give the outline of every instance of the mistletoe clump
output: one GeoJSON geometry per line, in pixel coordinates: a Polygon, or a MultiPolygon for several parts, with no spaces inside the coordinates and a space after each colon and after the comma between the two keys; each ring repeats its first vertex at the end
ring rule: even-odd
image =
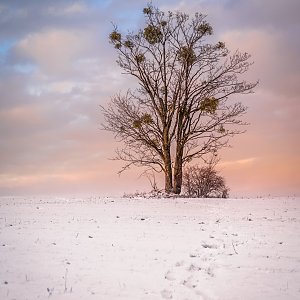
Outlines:
{"type": "Polygon", "coordinates": [[[182,63],[187,62],[185,63],[191,64],[195,62],[197,58],[197,57],[194,51],[191,47],[183,46],[183,48],[182,46],[178,52],[178,57],[180,62],[181,61],[182,63]]]}
{"type": "Polygon", "coordinates": [[[159,27],[152,25],[148,25],[144,30],[144,34],[143,32],[144,37],[148,42],[150,44],[155,44],[161,42],[163,35],[159,27]]]}
{"type": "Polygon", "coordinates": [[[208,97],[203,100],[202,101],[200,105],[200,110],[204,112],[212,114],[215,113],[216,110],[218,106],[219,102],[219,100],[213,97],[209,98],[208,97]]]}

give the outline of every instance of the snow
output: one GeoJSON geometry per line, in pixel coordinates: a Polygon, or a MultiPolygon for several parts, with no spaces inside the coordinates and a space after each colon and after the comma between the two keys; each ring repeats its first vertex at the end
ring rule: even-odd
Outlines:
{"type": "Polygon", "coordinates": [[[110,300],[115,299],[203,299],[207,300],[218,299],[300,299],[300,198],[245,199],[132,199],[91,197],[87,198],[25,198],[1,197],[0,202],[0,299],[106,299],[110,300]]]}

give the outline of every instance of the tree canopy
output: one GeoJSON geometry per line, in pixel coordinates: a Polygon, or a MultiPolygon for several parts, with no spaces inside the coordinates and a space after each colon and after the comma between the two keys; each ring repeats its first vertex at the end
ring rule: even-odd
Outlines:
{"type": "Polygon", "coordinates": [[[239,125],[245,124],[240,117],[246,112],[246,107],[240,102],[229,102],[230,96],[251,93],[258,82],[250,83],[245,81],[242,76],[249,68],[251,64],[249,54],[238,51],[230,52],[223,41],[209,42],[209,38],[213,33],[213,29],[206,19],[205,15],[196,12],[193,16],[180,12],[164,12],[149,4],[143,11],[145,19],[144,27],[136,32],[122,33],[116,25],[108,38],[118,54],[117,62],[125,74],[129,75],[137,80],[138,86],[135,90],[129,90],[125,93],[113,96],[107,108],[102,107],[105,118],[104,129],[113,132],[122,143],[122,147],[116,151],[116,159],[124,160],[125,164],[121,171],[126,170],[133,165],[145,167],[165,174],[165,192],[181,193],[183,166],[196,158],[202,158],[228,145],[228,138],[242,132],[239,125]]]}

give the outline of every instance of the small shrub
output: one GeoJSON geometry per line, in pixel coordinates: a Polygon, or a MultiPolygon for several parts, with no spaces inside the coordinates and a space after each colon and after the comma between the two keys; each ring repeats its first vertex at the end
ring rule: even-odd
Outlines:
{"type": "Polygon", "coordinates": [[[183,185],[185,193],[188,197],[217,198],[228,198],[229,188],[226,186],[224,178],[218,174],[216,170],[214,169],[214,165],[210,164],[207,166],[203,166],[201,167],[197,165],[188,167],[184,170],[183,179],[183,185]]]}

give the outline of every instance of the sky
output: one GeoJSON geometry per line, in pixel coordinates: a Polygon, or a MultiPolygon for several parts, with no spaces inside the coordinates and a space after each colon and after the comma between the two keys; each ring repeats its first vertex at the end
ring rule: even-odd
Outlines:
{"type": "MultiPolygon", "coordinates": [[[[108,41],[108,36],[116,23],[123,32],[140,28],[143,24],[142,8],[146,6],[147,1],[135,0],[73,0],[0,0],[0,195],[84,194],[121,195],[125,192],[145,191],[151,189],[148,180],[140,175],[141,169],[133,169],[121,176],[117,174],[123,163],[110,160],[119,145],[111,134],[100,129],[103,118],[99,105],[106,105],[115,93],[125,91],[130,86],[135,87],[137,82],[122,73],[116,62],[116,53],[108,41]]],[[[254,64],[246,75],[248,81],[261,81],[254,94],[242,96],[239,100],[249,108],[243,120],[250,123],[245,133],[231,140],[232,147],[220,151],[221,161],[218,168],[231,190],[229,194],[233,197],[287,196],[300,195],[300,117],[300,38],[299,0],[192,0],[180,1],[163,0],[152,2],[162,10],[182,11],[191,14],[198,12],[204,13],[214,29],[215,38],[224,42],[231,51],[238,49],[251,54],[254,64]]]]}

